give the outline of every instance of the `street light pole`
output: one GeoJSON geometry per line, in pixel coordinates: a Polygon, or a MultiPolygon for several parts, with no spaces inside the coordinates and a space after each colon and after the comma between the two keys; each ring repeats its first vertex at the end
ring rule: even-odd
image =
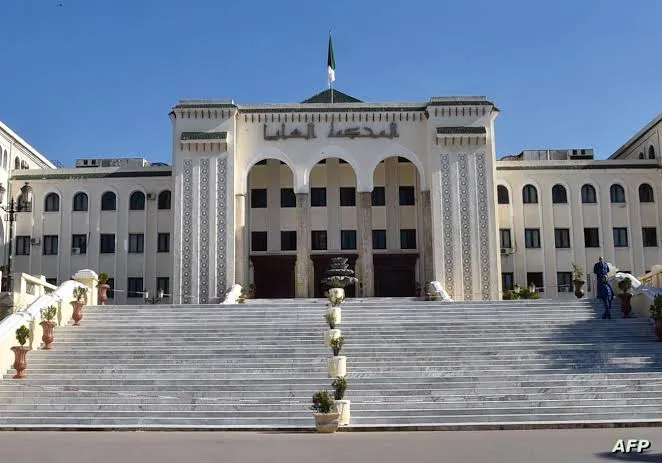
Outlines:
{"type": "MultiPolygon", "coordinates": [[[[13,225],[16,220],[16,214],[24,210],[29,210],[29,207],[25,208],[23,207],[11,197],[7,206],[0,206],[0,208],[7,214],[6,219],[9,223],[9,242],[6,290],[11,292],[13,289],[12,266],[14,242],[14,229],[13,225]]],[[[22,202],[29,205],[30,201],[29,195],[31,191],[31,188],[27,182],[21,189],[22,199],[22,202]]],[[[3,202],[6,191],[3,185],[0,184],[0,203],[3,202]]]]}

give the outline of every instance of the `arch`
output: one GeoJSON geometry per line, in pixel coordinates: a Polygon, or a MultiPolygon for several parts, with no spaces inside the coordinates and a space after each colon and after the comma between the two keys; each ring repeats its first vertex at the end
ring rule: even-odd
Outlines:
{"type": "Polygon", "coordinates": [[[44,212],[58,212],[60,209],[60,198],[57,193],[51,192],[46,195],[44,201],[44,212]]]}
{"type": "Polygon", "coordinates": [[[8,154],[6,149],[5,148],[2,159],[2,163],[3,169],[7,170],[8,168],[8,154]]]}
{"type": "Polygon", "coordinates": [[[594,186],[590,184],[584,184],[581,188],[581,202],[584,204],[592,204],[597,203],[597,195],[596,190],[594,186]]]}
{"type": "Polygon", "coordinates": [[[132,192],[129,198],[129,210],[137,211],[140,210],[145,210],[145,192],[138,190],[132,192]]]}
{"type": "Polygon", "coordinates": [[[566,187],[560,184],[555,184],[552,188],[552,202],[555,204],[563,204],[568,203],[568,198],[567,191],[566,187]]]}
{"type": "Polygon", "coordinates": [[[645,203],[654,202],[654,193],[653,189],[650,184],[644,183],[639,186],[639,202],[645,203]]]}
{"type": "Polygon", "coordinates": [[[159,210],[167,210],[171,209],[171,199],[172,195],[170,190],[164,190],[159,193],[158,198],[158,202],[157,200],[159,210]]]}
{"type": "Polygon", "coordinates": [[[347,162],[352,167],[356,180],[356,192],[372,191],[372,177],[373,171],[370,171],[370,179],[363,179],[364,183],[361,182],[360,170],[355,156],[342,148],[335,145],[329,145],[324,147],[308,159],[308,163],[304,168],[302,174],[303,185],[299,185],[308,192],[310,185],[310,175],[314,167],[322,160],[332,158],[337,158],[347,162]]]}
{"type": "MultiPolygon", "coordinates": [[[[366,191],[371,191],[373,187],[373,180],[374,172],[377,167],[382,161],[391,157],[395,157],[400,156],[412,162],[417,168],[420,186],[420,190],[424,191],[428,190],[427,181],[423,164],[417,155],[402,145],[395,143],[390,143],[384,151],[376,157],[372,158],[376,161],[370,170],[370,179],[369,183],[367,177],[364,186],[368,186],[371,188],[366,191]]],[[[358,187],[361,182],[362,173],[355,166],[354,170],[357,177],[357,191],[364,191],[358,187]]]]}
{"type": "Polygon", "coordinates": [[[524,204],[538,204],[538,192],[535,186],[530,184],[526,184],[522,189],[522,199],[524,204]]]}
{"type": "Polygon", "coordinates": [[[86,193],[78,191],[73,198],[73,211],[88,211],[88,196],[86,193]]]}
{"type": "Polygon", "coordinates": [[[645,159],[645,156],[643,152],[640,152],[639,155],[639,159],[645,159]]]}
{"type": "Polygon", "coordinates": [[[105,191],[101,197],[101,211],[113,211],[117,210],[117,196],[115,192],[111,191],[105,191]]]}
{"type": "Polygon", "coordinates": [[[248,177],[251,170],[258,162],[269,159],[275,159],[283,162],[291,169],[293,176],[293,181],[295,193],[304,193],[308,191],[307,187],[302,189],[300,185],[303,183],[301,180],[295,167],[295,163],[282,151],[273,147],[266,147],[258,153],[246,163],[242,173],[241,183],[237,192],[237,194],[247,194],[248,188],[248,177]]]}
{"type": "Polygon", "coordinates": [[[497,185],[497,203],[500,204],[510,204],[510,195],[507,187],[503,185],[497,185]]]}
{"type": "Polygon", "coordinates": [[[14,165],[14,169],[16,170],[20,170],[21,168],[21,162],[18,156],[16,157],[15,158],[14,165]]]}
{"type": "Polygon", "coordinates": [[[653,146],[654,145],[650,145],[648,151],[648,159],[655,159],[655,150],[653,146]]]}
{"type": "Polygon", "coordinates": [[[611,185],[610,190],[610,195],[611,203],[625,203],[626,201],[625,188],[621,185],[616,183],[611,185]]]}

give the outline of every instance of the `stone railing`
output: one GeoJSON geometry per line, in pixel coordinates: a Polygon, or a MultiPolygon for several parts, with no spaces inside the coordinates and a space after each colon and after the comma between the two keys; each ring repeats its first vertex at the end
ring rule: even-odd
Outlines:
{"type": "Polygon", "coordinates": [[[24,273],[13,273],[12,276],[13,285],[10,291],[3,294],[0,300],[0,319],[27,307],[39,297],[43,295],[51,293],[57,289],[57,287],[47,282],[45,276],[35,276],[24,273]]]}
{"type": "Polygon", "coordinates": [[[653,265],[650,272],[640,277],[639,281],[644,285],[655,288],[662,288],[662,265],[653,265]]]}
{"type": "MultiPolygon", "coordinates": [[[[639,317],[646,318],[650,318],[650,307],[653,302],[656,295],[662,295],[662,288],[646,284],[631,275],[626,273],[617,272],[609,277],[609,282],[614,290],[615,296],[622,292],[618,287],[619,282],[626,278],[631,279],[632,289],[632,296],[631,301],[632,313],[639,317]]],[[[652,274],[652,272],[646,275],[652,274]]]]}

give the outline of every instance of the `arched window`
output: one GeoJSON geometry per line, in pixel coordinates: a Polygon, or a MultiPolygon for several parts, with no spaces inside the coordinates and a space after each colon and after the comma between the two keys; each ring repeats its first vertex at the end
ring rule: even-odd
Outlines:
{"type": "Polygon", "coordinates": [[[523,204],[531,204],[538,203],[538,199],[537,190],[533,185],[528,184],[523,187],[523,204]]]}
{"type": "Polygon", "coordinates": [[[597,203],[597,197],[595,188],[589,184],[584,184],[581,189],[581,195],[582,203],[597,203]]]}
{"type": "Polygon", "coordinates": [[[88,197],[86,193],[82,192],[75,193],[73,200],[73,211],[88,211],[88,197]]]}
{"type": "Polygon", "coordinates": [[[639,155],[639,159],[645,159],[645,156],[643,152],[640,152],[639,155]]]}
{"type": "Polygon", "coordinates": [[[554,204],[563,203],[568,203],[567,196],[567,189],[562,185],[558,184],[553,186],[552,191],[552,199],[554,204]]]}
{"type": "Polygon", "coordinates": [[[652,145],[649,147],[648,154],[648,158],[651,159],[655,159],[655,150],[653,146],[652,145]]]}
{"type": "Polygon", "coordinates": [[[21,163],[19,157],[16,157],[15,160],[15,170],[19,170],[21,167],[21,163]]]}
{"type": "Polygon", "coordinates": [[[498,185],[497,188],[498,204],[509,204],[509,195],[508,191],[506,187],[502,185],[498,185]]]}
{"type": "Polygon", "coordinates": [[[639,190],[639,198],[640,202],[654,202],[654,195],[652,187],[648,184],[645,183],[640,185],[639,190]]]}
{"type": "Polygon", "coordinates": [[[139,191],[136,191],[131,194],[130,198],[129,207],[130,210],[145,210],[145,196],[143,192],[139,191]]]}
{"type": "Polygon", "coordinates": [[[114,192],[107,191],[103,194],[101,198],[101,211],[116,211],[116,196],[114,192]]]}
{"type": "Polygon", "coordinates": [[[611,202],[614,203],[625,203],[625,192],[622,186],[617,184],[615,184],[611,186],[610,191],[611,202]]]}
{"type": "Polygon", "coordinates": [[[55,212],[59,211],[59,204],[60,200],[59,196],[55,193],[49,193],[45,198],[44,212],[55,212]]]}
{"type": "Polygon", "coordinates": [[[167,190],[164,190],[159,194],[158,199],[158,209],[168,210],[171,209],[171,191],[167,190]]]}

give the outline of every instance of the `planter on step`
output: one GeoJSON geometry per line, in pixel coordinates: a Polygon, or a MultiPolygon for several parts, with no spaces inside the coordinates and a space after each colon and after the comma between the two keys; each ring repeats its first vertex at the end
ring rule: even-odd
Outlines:
{"type": "Polygon", "coordinates": [[[662,341],[662,318],[656,318],[655,321],[655,333],[658,341],[662,341]]]}
{"type": "Polygon", "coordinates": [[[43,331],[42,340],[44,344],[44,350],[52,350],[52,344],[54,340],[54,327],[57,325],[54,321],[45,320],[40,323],[43,331]]]}
{"type": "Polygon", "coordinates": [[[340,413],[336,412],[334,413],[328,413],[324,414],[320,413],[314,413],[315,425],[317,432],[322,433],[333,433],[337,431],[339,424],[339,419],[340,413]]]}
{"type": "Polygon", "coordinates": [[[585,283],[585,281],[580,279],[575,279],[574,281],[573,279],[574,289],[574,293],[577,298],[582,298],[585,294],[583,287],[585,283]]]}
{"type": "Polygon", "coordinates": [[[337,325],[341,324],[341,315],[342,311],[340,307],[331,307],[327,309],[327,314],[328,314],[332,317],[334,317],[335,323],[337,325]]]}
{"type": "Polygon", "coordinates": [[[331,341],[335,339],[338,339],[341,335],[341,330],[337,329],[328,329],[330,330],[326,330],[324,334],[325,344],[326,348],[331,346],[331,341]]]}
{"type": "Polygon", "coordinates": [[[72,317],[75,326],[79,326],[81,321],[83,317],[83,307],[84,303],[81,301],[72,301],[71,304],[73,308],[73,312],[72,317]]]}
{"type": "Polygon", "coordinates": [[[338,419],[340,415],[337,410],[332,396],[325,390],[314,393],[313,398],[313,404],[311,408],[315,413],[313,414],[317,431],[321,433],[332,433],[336,431],[338,427],[338,419]]]}
{"type": "Polygon", "coordinates": [[[11,348],[15,355],[15,360],[13,366],[17,373],[12,377],[15,379],[24,379],[24,371],[27,366],[27,354],[31,349],[25,346],[15,346],[11,348]]]}
{"type": "Polygon", "coordinates": [[[618,295],[621,300],[621,310],[623,314],[623,318],[629,318],[632,309],[631,304],[632,293],[626,293],[624,294],[620,294],[618,295]]]}
{"type": "Polygon", "coordinates": [[[110,288],[110,285],[106,284],[100,284],[97,286],[98,292],[98,301],[99,305],[105,305],[108,299],[108,297],[107,293],[110,288]]]}
{"type": "Polygon", "coordinates": [[[337,307],[344,301],[345,297],[345,293],[343,288],[335,287],[337,288],[330,288],[328,291],[328,299],[332,306],[337,307]]]}
{"type": "Polygon", "coordinates": [[[328,374],[330,378],[343,377],[346,375],[346,356],[335,356],[328,359],[328,374]]]}
{"type": "Polygon", "coordinates": [[[340,426],[345,426],[349,425],[350,421],[350,400],[336,400],[335,403],[339,413],[338,424],[340,426]]]}

